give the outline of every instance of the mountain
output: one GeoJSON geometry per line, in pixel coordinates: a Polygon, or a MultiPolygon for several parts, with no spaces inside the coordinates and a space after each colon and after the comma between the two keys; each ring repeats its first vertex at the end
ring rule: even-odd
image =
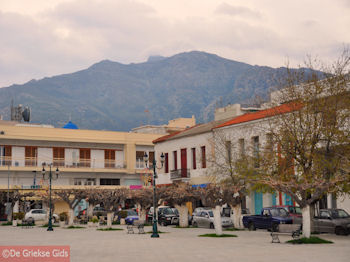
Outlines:
{"type": "Polygon", "coordinates": [[[223,58],[216,55],[203,52],[193,51],[166,57],[156,56],[150,58],[147,62],[134,64],[123,64],[106,60],[99,62],[84,70],[69,74],[60,75],[39,80],[32,80],[22,85],[13,85],[8,87],[0,88],[0,112],[5,119],[9,119],[11,99],[17,104],[29,105],[32,110],[32,122],[50,124],[60,128],[70,119],[82,129],[97,129],[127,131],[134,127],[147,123],[156,124],[162,124],[171,119],[195,115],[198,121],[204,122],[212,119],[215,106],[219,103],[223,105],[230,103],[245,102],[257,95],[266,97],[268,88],[276,84],[275,80],[277,76],[285,72],[285,68],[276,69],[268,67],[255,66],[223,58]]]}

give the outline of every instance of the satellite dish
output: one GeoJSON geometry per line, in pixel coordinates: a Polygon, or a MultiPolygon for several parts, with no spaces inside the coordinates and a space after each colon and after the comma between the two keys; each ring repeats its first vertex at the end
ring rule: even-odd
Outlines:
{"type": "Polygon", "coordinates": [[[30,120],[30,115],[31,111],[29,107],[25,107],[22,113],[23,120],[26,122],[29,122],[30,120]]]}

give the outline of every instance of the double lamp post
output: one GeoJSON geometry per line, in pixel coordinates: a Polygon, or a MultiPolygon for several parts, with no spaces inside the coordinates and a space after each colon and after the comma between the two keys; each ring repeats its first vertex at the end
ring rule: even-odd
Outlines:
{"type": "Polygon", "coordinates": [[[52,175],[52,168],[53,164],[52,163],[50,164],[43,163],[42,166],[43,166],[42,171],[43,180],[49,180],[49,218],[47,231],[53,231],[52,222],[52,197],[51,193],[52,185],[52,180],[58,180],[59,170],[57,166],[55,173],[56,177],[53,178],[52,175]],[[47,177],[47,173],[45,169],[45,165],[49,167],[49,172],[47,177]],[[46,178],[45,176],[46,174],[46,178]]]}
{"type": "MultiPolygon", "coordinates": [[[[153,162],[153,186],[153,214],[152,225],[153,223],[152,230],[153,228],[151,238],[159,238],[159,236],[157,228],[156,207],[157,207],[156,192],[156,183],[155,181],[157,177],[158,179],[156,171],[158,169],[162,169],[164,164],[164,154],[162,153],[160,157],[161,159],[161,167],[156,167],[157,163],[154,157],[153,162]]],[[[145,151],[144,155],[144,159],[147,169],[148,167],[148,165],[149,157],[145,151]]],[[[151,169],[152,169],[152,167],[148,168],[151,169]]]]}

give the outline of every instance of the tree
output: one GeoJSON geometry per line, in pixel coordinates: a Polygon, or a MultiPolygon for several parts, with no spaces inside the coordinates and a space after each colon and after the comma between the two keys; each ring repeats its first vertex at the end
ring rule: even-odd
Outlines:
{"type": "Polygon", "coordinates": [[[86,198],[86,192],[85,190],[77,189],[66,189],[62,190],[56,190],[52,193],[58,197],[68,204],[69,208],[69,226],[73,225],[75,216],[74,214],[74,210],[81,200],[86,198]]]}
{"type": "Polygon", "coordinates": [[[159,191],[159,197],[164,201],[178,209],[179,213],[179,227],[188,227],[188,215],[189,211],[186,205],[187,202],[191,202],[199,197],[199,196],[191,186],[186,183],[175,183],[168,187],[160,188],[159,191]]]}
{"type": "Polygon", "coordinates": [[[110,227],[112,226],[112,219],[114,212],[119,205],[128,197],[129,191],[128,189],[124,188],[116,188],[118,189],[108,190],[110,189],[99,190],[95,193],[97,193],[97,199],[99,199],[99,202],[103,203],[104,207],[107,212],[107,226],[110,227]]]}
{"type": "Polygon", "coordinates": [[[142,220],[146,221],[146,213],[149,208],[153,205],[153,190],[150,188],[141,188],[143,189],[132,190],[131,193],[131,198],[135,201],[138,206],[139,210],[139,214],[140,220],[142,220]]]}
{"type": "Polygon", "coordinates": [[[197,189],[201,199],[202,203],[206,206],[211,207],[213,212],[214,218],[214,224],[215,230],[217,235],[222,235],[223,233],[222,229],[221,212],[221,206],[225,203],[222,188],[219,186],[215,184],[210,184],[205,188],[203,188],[197,189]]]}
{"type": "Polygon", "coordinates": [[[87,189],[86,190],[86,201],[88,201],[87,216],[87,217],[91,218],[93,215],[93,211],[94,207],[98,204],[100,204],[99,193],[99,189],[93,188],[89,188],[87,189]]]}
{"type": "Polygon", "coordinates": [[[268,116],[268,127],[266,131],[270,136],[272,146],[266,148],[265,152],[259,156],[261,164],[258,175],[254,180],[269,186],[274,189],[288,194],[302,208],[303,222],[303,233],[305,237],[310,237],[311,225],[310,206],[329,193],[336,193],[343,192],[349,185],[350,117],[350,82],[349,71],[350,61],[349,50],[345,50],[340,58],[330,66],[325,66],[317,61],[308,59],[306,63],[306,69],[302,68],[298,71],[288,70],[287,77],[281,80],[281,88],[273,94],[272,108],[268,116]]]}
{"type": "Polygon", "coordinates": [[[235,228],[242,228],[241,219],[241,208],[242,198],[246,196],[248,191],[247,174],[248,168],[244,168],[246,163],[244,156],[236,153],[237,149],[235,148],[234,143],[230,143],[233,139],[230,133],[222,130],[214,130],[213,137],[210,142],[211,146],[214,150],[215,153],[208,157],[208,161],[210,164],[208,168],[207,173],[215,182],[223,185],[225,201],[231,208],[234,211],[232,219],[235,228]]]}

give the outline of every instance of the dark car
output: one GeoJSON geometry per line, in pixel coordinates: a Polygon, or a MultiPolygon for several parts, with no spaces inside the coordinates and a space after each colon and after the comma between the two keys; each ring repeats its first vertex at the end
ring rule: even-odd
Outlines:
{"type": "Polygon", "coordinates": [[[166,207],[159,207],[158,210],[158,223],[163,226],[172,225],[177,225],[179,222],[179,217],[178,212],[174,211],[174,208],[166,207]]]}
{"type": "Polygon", "coordinates": [[[243,219],[243,225],[250,230],[261,229],[266,229],[274,231],[278,231],[278,225],[281,224],[291,224],[293,223],[293,219],[289,216],[288,212],[283,208],[269,207],[265,207],[267,208],[263,208],[260,215],[256,215],[244,216],[243,219]]]}
{"type": "Polygon", "coordinates": [[[320,215],[316,217],[314,217],[313,224],[313,231],[323,233],[334,233],[338,235],[346,235],[350,234],[350,217],[348,213],[342,209],[321,209],[320,211],[320,215]]]}
{"type": "Polygon", "coordinates": [[[293,222],[293,223],[298,224],[302,224],[302,215],[301,208],[296,206],[288,205],[275,205],[277,206],[272,206],[275,207],[284,208],[288,213],[291,218],[292,216],[293,222]]]}
{"type": "Polygon", "coordinates": [[[139,217],[136,211],[132,209],[127,209],[129,210],[124,210],[118,211],[116,215],[118,216],[118,221],[120,221],[121,216],[122,218],[122,213],[124,212],[126,213],[125,222],[127,224],[131,225],[133,224],[135,220],[139,220],[139,217]]]}

